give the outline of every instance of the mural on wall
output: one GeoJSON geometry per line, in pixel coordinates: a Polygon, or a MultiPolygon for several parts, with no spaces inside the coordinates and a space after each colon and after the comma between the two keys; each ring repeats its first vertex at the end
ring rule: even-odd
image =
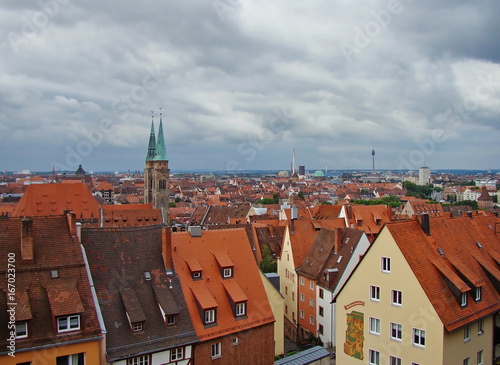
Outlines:
{"type": "Polygon", "coordinates": [[[344,345],[344,353],[348,355],[357,359],[363,360],[364,324],[364,314],[356,311],[351,312],[346,314],[347,318],[347,322],[346,339],[344,345]]]}

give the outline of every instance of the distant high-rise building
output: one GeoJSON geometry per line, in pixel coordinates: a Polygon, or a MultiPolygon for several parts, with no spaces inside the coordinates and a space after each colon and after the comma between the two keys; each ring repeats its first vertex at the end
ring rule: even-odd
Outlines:
{"type": "Polygon", "coordinates": [[[146,161],[146,166],[144,170],[144,202],[152,204],[153,208],[158,209],[162,209],[163,222],[170,225],[169,200],[169,177],[168,158],[166,152],[162,121],[162,113],[160,113],[160,121],[157,140],[155,139],[154,124],[153,119],[151,125],[151,130],[146,161]]]}
{"type": "Polygon", "coordinates": [[[417,185],[426,185],[431,183],[431,173],[429,168],[427,167],[421,167],[419,170],[419,177],[417,183],[417,185]]]}
{"type": "Polygon", "coordinates": [[[302,165],[300,166],[299,167],[299,175],[304,176],[305,174],[305,167],[306,166],[302,165]]]}

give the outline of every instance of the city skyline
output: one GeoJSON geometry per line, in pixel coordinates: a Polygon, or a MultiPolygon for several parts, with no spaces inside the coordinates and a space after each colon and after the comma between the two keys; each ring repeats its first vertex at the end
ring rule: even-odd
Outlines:
{"type": "Polygon", "coordinates": [[[353,6],[350,2],[299,1],[275,2],[219,0],[187,3],[148,2],[135,7],[115,2],[81,4],[59,0],[26,4],[8,0],[1,5],[0,49],[2,53],[0,103],[0,170],[76,170],[79,164],[92,171],[143,170],[153,110],[155,127],[158,131],[161,106],[169,165],[172,170],[288,170],[295,148],[297,166],[305,165],[307,169],[372,170],[372,149],[376,150],[375,170],[417,169],[425,165],[433,169],[499,169],[500,63],[495,37],[500,30],[495,18],[500,9],[499,2],[470,3],[463,1],[378,1],[353,6]]]}

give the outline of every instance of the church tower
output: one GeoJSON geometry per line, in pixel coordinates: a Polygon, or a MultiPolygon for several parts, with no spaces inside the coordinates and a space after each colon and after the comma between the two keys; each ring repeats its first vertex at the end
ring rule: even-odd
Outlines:
{"type": "Polygon", "coordinates": [[[162,210],[163,220],[165,224],[170,225],[169,202],[169,175],[170,171],[168,167],[168,159],[166,151],[162,121],[162,114],[160,111],[160,120],[157,140],[155,140],[154,123],[152,120],[148,150],[146,158],[146,166],[144,170],[144,202],[152,204],[153,208],[162,210]]]}

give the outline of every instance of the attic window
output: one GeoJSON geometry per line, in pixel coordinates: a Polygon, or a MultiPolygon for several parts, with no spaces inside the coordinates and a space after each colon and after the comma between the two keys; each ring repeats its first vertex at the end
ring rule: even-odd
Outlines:
{"type": "Polygon", "coordinates": [[[477,287],[476,289],[476,293],[475,300],[476,302],[480,302],[481,301],[482,293],[482,289],[481,287],[477,287]]]}
{"type": "Polygon", "coordinates": [[[146,280],[148,281],[151,280],[151,273],[149,272],[144,272],[145,281],[146,280]]]}
{"type": "Polygon", "coordinates": [[[73,315],[69,316],[65,316],[57,318],[57,325],[58,331],[59,333],[64,332],[72,331],[80,329],[80,315],[73,315]]]}
{"type": "Polygon", "coordinates": [[[461,295],[461,307],[463,308],[467,307],[467,292],[463,292],[461,295]]]}
{"type": "Polygon", "coordinates": [[[480,250],[481,249],[483,248],[480,242],[476,242],[476,243],[480,250]]]}
{"type": "Polygon", "coordinates": [[[51,278],[57,278],[59,277],[58,272],[58,270],[51,270],[51,278]]]}
{"type": "Polygon", "coordinates": [[[139,323],[134,323],[133,326],[133,330],[134,332],[138,332],[143,330],[143,323],[141,322],[139,323]]]}
{"type": "Polygon", "coordinates": [[[167,316],[166,322],[167,326],[171,326],[176,324],[177,322],[177,315],[169,315],[171,316],[167,316]]]}
{"type": "Polygon", "coordinates": [[[201,271],[194,271],[196,272],[192,272],[192,276],[193,280],[200,280],[202,277],[202,275],[201,271]]]}
{"type": "Polygon", "coordinates": [[[343,257],[341,256],[340,255],[337,261],[337,263],[340,263],[343,257]]]}
{"type": "Polygon", "coordinates": [[[441,256],[445,256],[444,251],[440,248],[438,248],[438,251],[441,256]]]}
{"type": "Polygon", "coordinates": [[[233,276],[233,268],[231,267],[227,267],[229,268],[224,268],[223,271],[223,277],[225,278],[229,278],[233,276]]]}

